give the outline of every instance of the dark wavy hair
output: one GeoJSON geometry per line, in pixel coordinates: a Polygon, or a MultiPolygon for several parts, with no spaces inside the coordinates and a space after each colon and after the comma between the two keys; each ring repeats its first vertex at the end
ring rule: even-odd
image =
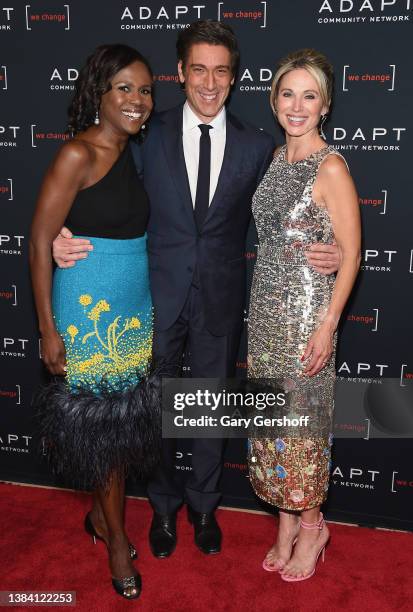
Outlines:
{"type": "Polygon", "coordinates": [[[96,113],[99,109],[102,95],[111,89],[111,80],[115,74],[127,66],[137,61],[145,65],[153,78],[153,72],[146,58],[134,48],[121,44],[113,44],[98,46],[93,53],[88,57],[85,65],[81,70],[77,81],[75,94],[68,109],[69,120],[68,125],[68,131],[73,134],[83,131],[93,125],[96,113]]]}
{"type": "Polygon", "coordinates": [[[240,54],[236,37],[231,27],[218,21],[210,20],[193,22],[188,28],[186,28],[179,33],[176,45],[177,55],[178,61],[182,61],[183,69],[185,67],[190,48],[195,44],[205,43],[211,45],[222,45],[227,48],[230,53],[231,59],[231,67],[232,75],[236,76],[238,69],[240,58],[240,54]]]}

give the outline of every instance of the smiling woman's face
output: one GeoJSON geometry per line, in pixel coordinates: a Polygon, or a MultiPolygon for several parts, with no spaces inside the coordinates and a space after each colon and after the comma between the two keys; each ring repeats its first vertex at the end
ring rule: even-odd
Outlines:
{"type": "Polygon", "coordinates": [[[152,78],[147,68],[142,62],[136,61],[117,72],[111,80],[111,89],[102,96],[99,112],[101,126],[109,125],[117,132],[133,135],[137,133],[148,118],[153,107],[152,92],[152,78]]]}
{"type": "Polygon", "coordinates": [[[317,132],[321,115],[328,112],[328,108],[323,103],[317,82],[311,74],[305,69],[299,68],[290,71],[283,76],[280,81],[278,93],[276,99],[277,118],[281,125],[289,136],[296,137],[303,136],[307,134],[317,132]]]}

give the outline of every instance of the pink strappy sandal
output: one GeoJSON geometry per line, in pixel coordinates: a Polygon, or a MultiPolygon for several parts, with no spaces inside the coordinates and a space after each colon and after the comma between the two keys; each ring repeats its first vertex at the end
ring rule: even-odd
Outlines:
{"type": "MultiPolygon", "coordinates": [[[[318,552],[316,558],[313,569],[308,575],[299,577],[295,576],[290,576],[281,574],[281,578],[285,581],[290,582],[294,582],[303,581],[308,579],[312,577],[315,573],[317,564],[320,554],[322,555],[322,560],[324,563],[325,557],[325,548],[329,541],[329,539],[323,545],[318,552]]],[[[317,522],[313,523],[309,523],[302,520],[300,521],[300,525],[305,529],[317,529],[321,531],[325,523],[324,518],[322,513],[320,511],[320,518],[317,522]]]]}
{"type": "MultiPolygon", "coordinates": [[[[272,565],[267,562],[267,556],[263,561],[262,566],[265,571],[272,572],[278,572],[282,570],[284,566],[276,565],[272,565]]],[[[293,548],[297,540],[297,537],[295,537],[292,544],[293,548]]]]}

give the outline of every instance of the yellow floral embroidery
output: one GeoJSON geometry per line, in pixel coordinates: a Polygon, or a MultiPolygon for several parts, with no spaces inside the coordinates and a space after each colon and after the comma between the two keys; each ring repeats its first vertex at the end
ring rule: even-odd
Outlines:
{"type": "Polygon", "coordinates": [[[71,344],[73,344],[75,339],[75,337],[79,332],[78,328],[74,325],[69,325],[67,328],[67,332],[69,335],[71,339],[71,344]]]}
{"type": "MultiPolygon", "coordinates": [[[[72,324],[68,326],[67,330],[71,339],[71,344],[75,343],[75,336],[79,334],[80,347],[78,343],[76,350],[75,370],[86,377],[92,374],[95,378],[106,375],[108,368],[108,361],[114,365],[117,375],[134,371],[149,361],[151,356],[152,336],[150,329],[148,337],[139,338],[139,345],[136,347],[136,340],[127,339],[127,331],[141,329],[143,322],[136,316],[124,319],[120,315],[111,320],[103,322],[101,318],[102,313],[111,311],[111,304],[104,299],[100,299],[85,313],[85,317],[92,323],[88,324],[90,331],[81,334],[78,328],[72,324]],[[91,345],[89,350],[80,346],[88,344],[88,339],[94,339],[100,346],[96,347],[96,343],[91,345]],[[125,341],[119,342],[125,334],[125,341]]],[[[90,306],[93,302],[92,296],[88,294],[81,294],[77,300],[83,307],[90,306]]]]}
{"type": "Polygon", "coordinates": [[[90,367],[97,365],[97,364],[102,362],[105,358],[103,354],[101,353],[95,353],[91,358],[78,363],[77,365],[79,372],[83,372],[87,371],[90,367]]]}
{"type": "Polygon", "coordinates": [[[103,312],[109,312],[110,310],[110,306],[107,302],[107,301],[103,299],[98,301],[94,307],[92,308],[88,314],[88,318],[92,320],[93,321],[99,321],[100,319],[100,314],[103,312]]]}
{"type": "Polygon", "coordinates": [[[84,294],[79,297],[79,303],[84,306],[87,306],[91,304],[93,300],[91,296],[88,294],[84,294]]]}

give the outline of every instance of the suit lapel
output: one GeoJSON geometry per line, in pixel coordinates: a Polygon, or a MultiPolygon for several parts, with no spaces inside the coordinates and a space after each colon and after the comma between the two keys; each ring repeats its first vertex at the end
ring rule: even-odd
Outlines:
{"type": "Polygon", "coordinates": [[[192,200],[190,190],[184,155],[182,139],[182,105],[166,113],[162,119],[164,123],[162,127],[162,140],[165,153],[171,176],[174,182],[181,199],[190,217],[193,224],[195,225],[192,200]]]}
{"type": "MultiPolygon", "coordinates": [[[[182,135],[183,109],[182,105],[165,113],[162,118],[163,123],[162,130],[162,141],[171,176],[193,226],[196,227],[193,211],[193,206],[183,150],[182,135]]],[[[232,115],[227,110],[226,125],[226,141],[223,161],[216,189],[205,219],[204,224],[213,214],[215,209],[223,202],[227,188],[232,184],[235,176],[241,164],[244,151],[243,143],[241,138],[242,124],[232,115]]]]}
{"type": "Polygon", "coordinates": [[[235,117],[227,111],[226,130],[226,138],[223,162],[221,168],[216,189],[206,217],[205,222],[212,216],[215,210],[223,201],[227,187],[231,184],[239,166],[243,155],[243,147],[240,141],[240,133],[242,126],[235,117]]]}

